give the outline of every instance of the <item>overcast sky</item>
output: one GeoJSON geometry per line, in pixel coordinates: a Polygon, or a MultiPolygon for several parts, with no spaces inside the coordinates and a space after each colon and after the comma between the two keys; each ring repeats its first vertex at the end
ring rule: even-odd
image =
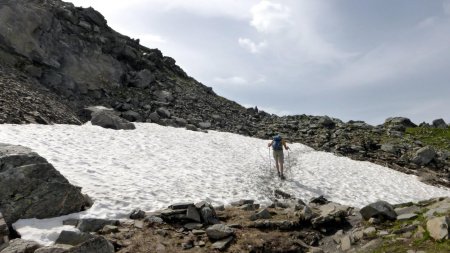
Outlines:
{"type": "Polygon", "coordinates": [[[450,124],[450,0],[298,0],[135,0],[70,0],[77,6],[87,7],[91,6],[103,14],[112,28],[133,38],[139,38],[142,44],[151,48],[159,48],[165,55],[173,57],[188,74],[204,84],[212,87],[216,93],[247,107],[255,107],[280,115],[291,114],[326,115],[344,120],[363,120],[374,125],[383,123],[386,118],[392,116],[406,116],[416,123],[442,118],[450,124]]]}

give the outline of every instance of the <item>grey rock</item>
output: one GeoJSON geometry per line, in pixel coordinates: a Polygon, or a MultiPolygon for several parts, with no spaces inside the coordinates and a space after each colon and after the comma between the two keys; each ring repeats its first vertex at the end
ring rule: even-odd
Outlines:
{"type": "Polygon", "coordinates": [[[130,73],[131,77],[129,82],[129,86],[134,87],[141,88],[145,88],[149,87],[152,82],[154,82],[154,75],[147,69],[143,69],[145,70],[142,70],[137,73],[130,73]]]}
{"type": "Polygon", "coordinates": [[[182,209],[186,209],[190,206],[192,206],[195,204],[191,202],[186,202],[184,203],[176,203],[169,206],[169,208],[175,210],[182,209]]]}
{"type": "Polygon", "coordinates": [[[202,235],[206,233],[206,231],[205,230],[193,229],[192,232],[194,235],[202,235]]]}
{"type": "Polygon", "coordinates": [[[231,236],[224,239],[214,242],[211,246],[212,249],[223,250],[232,242],[233,238],[233,236],[231,236]]]}
{"type": "Polygon", "coordinates": [[[160,121],[161,118],[157,112],[152,112],[149,116],[150,121],[154,123],[156,123],[160,122],[160,121]]]}
{"type": "Polygon", "coordinates": [[[418,217],[418,215],[414,213],[408,213],[406,214],[402,214],[397,216],[397,220],[401,221],[406,220],[414,219],[414,218],[418,217]]]}
{"type": "Polygon", "coordinates": [[[381,218],[390,220],[394,220],[398,217],[392,205],[387,202],[383,201],[377,201],[379,202],[372,203],[364,207],[360,210],[360,212],[362,216],[365,220],[368,220],[373,217],[377,218],[381,218]]]}
{"type": "Polygon", "coordinates": [[[210,205],[206,206],[204,206],[204,207],[200,209],[200,214],[202,218],[202,221],[206,224],[217,224],[219,223],[219,219],[218,221],[214,208],[210,205]]]}
{"type": "Polygon", "coordinates": [[[245,200],[247,199],[241,199],[241,200],[229,203],[233,206],[242,206],[246,204],[250,204],[252,205],[254,204],[254,200],[249,200],[251,199],[245,200]]]}
{"type": "Polygon", "coordinates": [[[187,125],[187,121],[185,119],[181,118],[177,118],[179,117],[175,118],[175,122],[177,126],[184,127],[187,125]]]}
{"type": "Polygon", "coordinates": [[[391,144],[382,144],[380,149],[385,152],[395,154],[399,153],[400,149],[397,145],[391,144]]]}
{"type": "Polygon", "coordinates": [[[344,235],[344,234],[343,230],[338,230],[332,237],[333,241],[337,244],[340,244],[341,240],[341,239],[344,235]]]}
{"type": "Polygon", "coordinates": [[[77,219],[68,219],[63,221],[63,225],[68,225],[76,227],[78,224],[79,220],[77,219]]]}
{"type": "Polygon", "coordinates": [[[8,238],[9,236],[9,230],[8,226],[5,221],[1,212],[0,213],[0,245],[1,245],[6,242],[5,241],[4,238],[8,238]]]}
{"type": "Polygon", "coordinates": [[[37,243],[33,241],[24,240],[20,239],[15,239],[10,241],[8,246],[1,251],[1,253],[34,253],[38,248],[43,247],[37,243]]]}
{"type": "Polygon", "coordinates": [[[111,242],[110,242],[103,237],[99,236],[99,237],[94,238],[87,241],[81,244],[75,246],[68,250],[67,253],[113,253],[115,252],[114,247],[111,242]]]}
{"type": "MultiPolygon", "coordinates": [[[[117,226],[109,225],[105,225],[100,231],[101,234],[108,234],[115,233],[119,232],[119,227],[117,226]]],[[[142,221],[141,221],[142,223],[144,222],[142,221]]]]}
{"type": "Polygon", "coordinates": [[[175,99],[174,98],[171,92],[165,90],[162,90],[155,92],[155,96],[156,96],[158,101],[160,102],[167,103],[171,102],[175,99]]]}
{"type": "Polygon", "coordinates": [[[170,118],[171,116],[171,114],[167,108],[161,107],[156,110],[156,111],[158,115],[162,118],[170,118]]]}
{"type": "Polygon", "coordinates": [[[123,118],[131,122],[137,122],[142,121],[142,118],[140,114],[134,111],[126,111],[121,114],[122,118],[123,118]]]}
{"type": "Polygon", "coordinates": [[[450,218],[447,216],[443,216],[441,217],[436,217],[431,219],[427,221],[427,229],[429,233],[432,238],[438,241],[440,240],[449,239],[449,232],[450,218]]]}
{"type": "Polygon", "coordinates": [[[199,213],[194,205],[189,205],[187,209],[186,216],[187,218],[192,220],[194,221],[201,222],[201,218],[199,213]]]}
{"type": "Polygon", "coordinates": [[[426,146],[416,151],[416,152],[412,160],[415,163],[419,165],[425,165],[431,162],[436,156],[437,155],[435,151],[432,147],[428,146],[426,146]]]}
{"type": "Polygon", "coordinates": [[[132,219],[141,219],[145,218],[145,211],[143,211],[139,209],[135,209],[130,213],[129,218],[132,219]]]}
{"type": "Polygon", "coordinates": [[[0,143],[0,205],[4,220],[9,225],[20,219],[33,218],[46,218],[59,216],[84,210],[88,205],[85,197],[81,192],[81,188],[71,185],[47,160],[36,153],[25,147],[0,143]]]}
{"type": "Polygon", "coordinates": [[[234,235],[234,230],[226,225],[222,224],[216,224],[211,226],[206,229],[206,233],[208,237],[209,238],[213,240],[218,240],[234,235]]]}
{"type": "Polygon", "coordinates": [[[387,126],[391,127],[400,126],[404,128],[405,129],[408,127],[416,127],[417,125],[412,122],[411,121],[410,119],[403,117],[391,117],[387,119],[386,118],[384,125],[387,126]]]}
{"type": "Polygon", "coordinates": [[[376,231],[377,231],[375,227],[369,227],[363,230],[363,232],[364,236],[369,237],[375,235],[376,231]]]}
{"type": "Polygon", "coordinates": [[[191,124],[187,124],[186,127],[187,130],[194,131],[198,131],[197,127],[196,126],[191,124]]]}
{"type": "Polygon", "coordinates": [[[189,230],[199,229],[203,227],[203,224],[199,223],[187,223],[184,225],[184,229],[185,228],[189,230]]]}
{"type": "Polygon", "coordinates": [[[73,247],[74,246],[62,244],[55,244],[55,245],[43,247],[36,250],[34,253],[66,253],[69,249],[73,247]]]}
{"type": "Polygon", "coordinates": [[[414,224],[410,225],[408,225],[404,227],[397,230],[395,230],[391,233],[396,234],[402,234],[410,232],[416,230],[416,229],[418,226],[414,224]]]}
{"type": "Polygon", "coordinates": [[[81,219],[78,224],[77,227],[81,232],[96,232],[103,228],[106,225],[110,225],[117,226],[119,225],[119,221],[117,220],[97,219],[81,219]]]}
{"type": "Polygon", "coordinates": [[[309,221],[316,215],[309,206],[304,206],[302,210],[299,213],[299,220],[302,221],[309,221]]]}
{"type": "Polygon", "coordinates": [[[345,220],[345,219],[348,215],[351,208],[348,206],[346,206],[331,202],[326,204],[318,207],[318,215],[310,220],[313,227],[318,227],[326,225],[330,223],[340,223],[345,220]]]}
{"type": "Polygon", "coordinates": [[[267,208],[266,208],[262,210],[257,213],[252,215],[250,218],[250,220],[255,221],[253,220],[264,219],[270,219],[271,217],[271,215],[267,208]]]}
{"type": "Polygon", "coordinates": [[[440,119],[433,120],[432,125],[437,128],[445,129],[448,128],[447,124],[442,118],[440,119]]]}
{"type": "Polygon", "coordinates": [[[148,216],[150,217],[146,217],[144,220],[149,223],[152,224],[163,224],[164,222],[162,218],[155,216],[148,216]]]}
{"type": "Polygon", "coordinates": [[[59,244],[72,245],[72,246],[80,244],[91,239],[95,238],[97,236],[92,235],[89,233],[78,232],[72,231],[67,231],[63,230],[58,237],[54,243],[59,244]]]}
{"type": "Polygon", "coordinates": [[[349,235],[344,235],[341,239],[341,249],[342,251],[346,251],[350,249],[351,247],[351,240],[349,235]]]}
{"type": "Polygon", "coordinates": [[[419,213],[421,209],[421,208],[415,205],[412,205],[412,206],[397,208],[395,208],[395,212],[399,215],[411,213],[419,213]]]}
{"type": "Polygon", "coordinates": [[[134,223],[134,227],[141,229],[145,228],[144,227],[144,221],[142,220],[135,220],[134,223]]]}
{"type": "Polygon", "coordinates": [[[198,126],[202,129],[207,129],[211,128],[211,123],[209,122],[202,122],[198,123],[198,126]]]}
{"type": "Polygon", "coordinates": [[[100,126],[104,128],[107,128],[117,130],[123,129],[124,130],[132,130],[136,128],[135,125],[124,119],[118,116],[113,112],[105,110],[101,111],[92,113],[91,123],[94,125],[100,126]]]}

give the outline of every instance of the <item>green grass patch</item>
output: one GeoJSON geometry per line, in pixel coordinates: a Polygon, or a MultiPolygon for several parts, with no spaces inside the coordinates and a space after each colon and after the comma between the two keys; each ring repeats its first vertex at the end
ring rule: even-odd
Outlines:
{"type": "Polygon", "coordinates": [[[417,127],[413,128],[407,128],[405,134],[412,137],[415,139],[420,141],[426,145],[432,146],[436,148],[443,149],[450,151],[450,128],[444,129],[431,128],[423,127],[417,127]]]}

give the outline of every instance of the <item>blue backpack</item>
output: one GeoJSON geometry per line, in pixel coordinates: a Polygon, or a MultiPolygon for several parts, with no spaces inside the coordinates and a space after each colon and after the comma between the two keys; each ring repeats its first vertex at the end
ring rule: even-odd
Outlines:
{"type": "Polygon", "coordinates": [[[277,135],[278,136],[273,137],[273,141],[272,146],[273,150],[282,150],[282,140],[281,136],[277,135]]]}

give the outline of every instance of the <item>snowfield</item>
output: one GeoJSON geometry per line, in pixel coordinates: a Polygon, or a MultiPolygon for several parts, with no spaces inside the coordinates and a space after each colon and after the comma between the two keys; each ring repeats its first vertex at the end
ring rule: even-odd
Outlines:
{"type": "Polygon", "coordinates": [[[384,200],[393,204],[402,202],[415,201],[441,196],[450,196],[450,189],[435,187],[421,183],[415,176],[404,174],[372,163],[355,161],[328,153],[316,151],[302,144],[288,144],[291,150],[285,153],[285,160],[287,181],[277,179],[274,164],[269,158],[270,149],[266,146],[269,141],[228,133],[212,131],[204,133],[146,123],[136,123],[137,130],[127,131],[106,129],[88,124],[82,126],[66,125],[0,125],[0,142],[26,146],[31,148],[45,158],[73,184],[81,187],[95,202],[94,206],[86,212],[45,220],[30,219],[17,221],[14,226],[25,239],[34,240],[47,245],[54,241],[62,229],[75,229],[68,226],[62,226],[62,221],[68,217],[125,218],[135,207],[148,211],[160,209],[177,202],[208,200],[215,204],[224,204],[241,199],[253,199],[262,204],[270,203],[269,197],[274,189],[280,189],[306,201],[312,197],[323,195],[329,200],[351,206],[360,207],[377,200],[384,200]]]}

